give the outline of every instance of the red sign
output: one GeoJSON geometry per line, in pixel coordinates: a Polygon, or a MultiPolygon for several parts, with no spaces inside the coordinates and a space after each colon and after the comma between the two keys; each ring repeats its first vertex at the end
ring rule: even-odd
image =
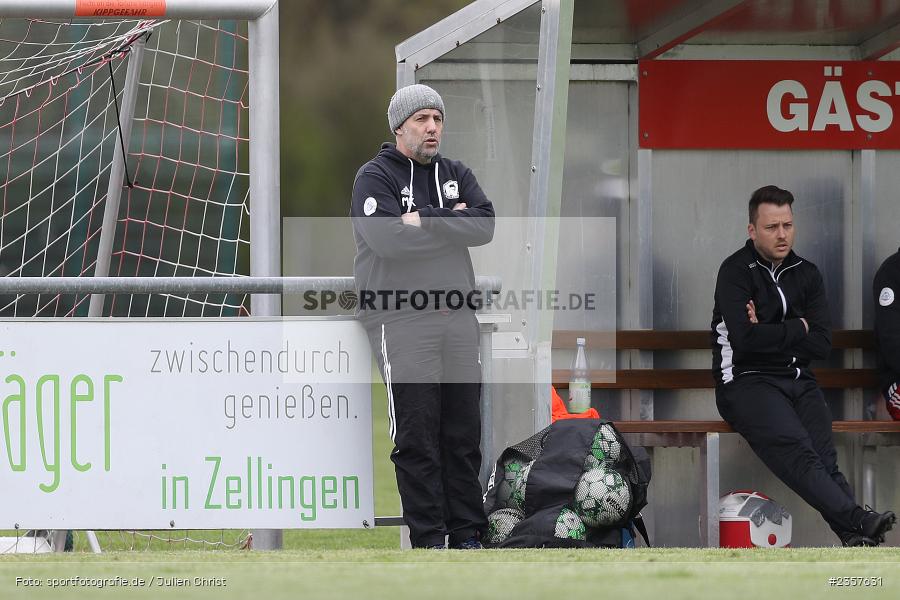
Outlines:
{"type": "Polygon", "coordinates": [[[640,62],[638,74],[639,106],[639,140],[641,148],[837,149],[900,149],[900,63],[884,61],[847,62],[827,61],[685,61],[652,60],[640,62]]]}
{"type": "Polygon", "coordinates": [[[166,15],[166,0],[76,0],[76,7],[75,16],[94,17],[161,17],[166,15]]]}

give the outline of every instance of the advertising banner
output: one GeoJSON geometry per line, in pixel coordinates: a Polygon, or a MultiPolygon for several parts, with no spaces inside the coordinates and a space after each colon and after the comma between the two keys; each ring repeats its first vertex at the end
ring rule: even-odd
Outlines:
{"type": "Polygon", "coordinates": [[[832,61],[651,60],[640,62],[638,71],[639,101],[639,143],[642,148],[838,149],[900,149],[900,119],[894,118],[900,109],[900,64],[893,61],[870,61],[848,62],[832,61]]]}
{"type": "Polygon", "coordinates": [[[347,528],[373,525],[371,389],[371,355],[365,332],[355,320],[295,319],[291,320],[30,320],[0,321],[0,517],[0,528],[142,529],[273,528],[347,528]]]}

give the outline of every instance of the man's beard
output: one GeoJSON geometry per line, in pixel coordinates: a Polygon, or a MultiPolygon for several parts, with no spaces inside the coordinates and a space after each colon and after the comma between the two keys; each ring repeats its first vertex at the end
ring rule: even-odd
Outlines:
{"type": "Polygon", "coordinates": [[[439,144],[432,150],[426,149],[424,141],[414,146],[406,146],[419,163],[429,163],[439,151],[439,144]]]}

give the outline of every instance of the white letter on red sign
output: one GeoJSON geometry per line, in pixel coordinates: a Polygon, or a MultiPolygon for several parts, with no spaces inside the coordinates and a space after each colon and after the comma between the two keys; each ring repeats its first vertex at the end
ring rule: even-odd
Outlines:
{"type": "Polygon", "coordinates": [[[841,131],[853,131],[853,125],[841,84],[835,81],[830,81],[825,84],[812,127],[812,131],[824,131],[828,125],[838,125],[841,131]]]}
{"type": "Polygon", "coordinates": [[[883,81],[870,80],[863,83],[857,90],[857,103],[862,109],[875,114],[879,118],[873,118],[867,115],[860,115],[856,117],[857,122],[862,129],[868,132],[876,133],[885,131],[891,126],[893,115],[891,107],[887,102],[877,99],[873,96],[891,97],[891,88],[883,81]]]}
{"type": "Polygon", "coordinates": [[[796,99],[807,99],[807,93],[802,84],[795,80],[784,80],[776,83],[771,89],[767,98],[767,113],[770,124],[777,130],[783,132],[788,132],[797,130],[804,131],[808,130],[808,108],[806,104],[795,102],[789,103],[787,109],[792,118],[788,118],[781,112],[781,106],[784,96],[789,95],[796,99]]]}

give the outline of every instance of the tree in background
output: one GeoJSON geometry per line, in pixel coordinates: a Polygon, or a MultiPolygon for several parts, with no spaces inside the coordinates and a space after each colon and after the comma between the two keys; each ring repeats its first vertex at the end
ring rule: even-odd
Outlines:
{"type": "Polygon", "coordinates": [[[382,141],[393,141],[386,122],[386,106],[396,86],[395,45],[465,6],[470,0],[430,0],[426,2],[407,0],[335,0],[316,2],[308,1],[281,2],[281,191],[283,216],[344,216],[348,214],[353,177],[360,166],[374,155],[382,141]]]}

